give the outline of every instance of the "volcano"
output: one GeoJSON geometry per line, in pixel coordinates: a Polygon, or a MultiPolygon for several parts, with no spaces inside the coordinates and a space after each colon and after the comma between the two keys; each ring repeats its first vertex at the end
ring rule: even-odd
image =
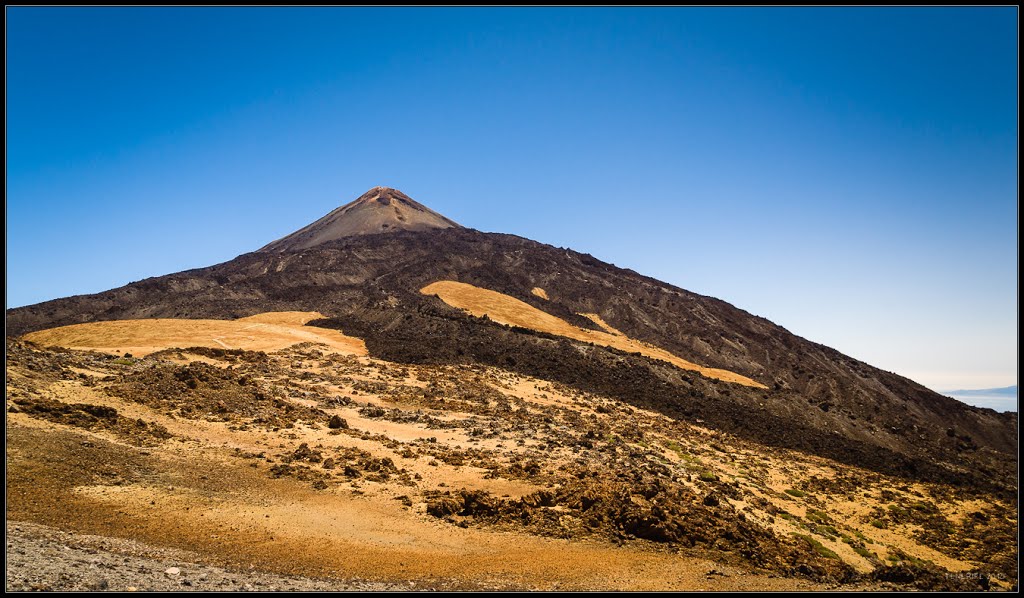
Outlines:
{"type": "MultiPolygon", "coordinates": [[[[866,489],[856,484],[885,479],[909,498],[919,483],[1009,502],[1017,496],[1017,415],[972,407],[809,340],[721,300],[696,294],[567,248],[559,248],[509,234],[482,232],[461,226],[394,189],[379,186],[298,231],[219,265],[147,279],[102,293],[60,299],[7,311],[8,344],[22,351],[61,346],[60,351],[131,352],[160,372],[167,352],[190,350],[208,360],[232,351],[257,364],[256,352],[335,350],[380,365],[403,391],[393,396],[380,378],[353,373],[301,396],[300,405],[339,409],[368,394],[389,397],[344,412],[348,423],[379,418],[443,429],[464,426],[470,439],[496,438],[489,454],[462,451],[455,461],[473,460],[491,476],[551,482],[557,490],[529,498],[527,509],[548,509],[561,501],[559,487],[594,493],[593,501],[565,506],[575,519],[605,498],[585,476],[618,478],[632,505],[647,505],[640,519],[614,523],[622,537],[677,543],[698,542],[650,502],[676,480],[711,510],[760,502],[771,520],[787,503],[827,488],[853,505],[866,489]],[[778,455],[777,451],[852,473],[805,479],[804,490],[786,490],[751,464],[740,470],[728,465],[742,454],[778,455]],[[629,421],[642,415],[656,442],[623,429],[600,432],[608,412],[629,421]],[[707,452],[697,467],[677,450],[693,433],[707,452]],[[343,403],[324,403],[325,388],[355,388],[343,403]],[[437,381],[440,372],[457,372],[463,382],[449,387],[437,381]],[[648,465],[630,473],[627,463],[642,457],[648,465]],[[506,448],[513,428],[523,449],[506,448]],[[426,382],[411,384],[407,367],[426,382]],[[446,409],[462,413],[457,419],[443,419],[446,409]],[[539,403],[515,407],[525,395],[539,403]],[[177,322],[191,322],[187,339],[177,322]],[[516,451],[535,455],[528,464],[516,451]]],[[[512,506],[468,488],[458,496],[443,487],[423,493],[426,512],[456,522],[535,521],[512,506]]],[[[769,528],[731,533],[721,545],[750,555],[791,540],[774,540],[769,528]]],[[[838,531],[824,539],[862,573],[889,567],[863,549],[848,557],[838,531]]],[[[914,511],[907,498],[894,525],[930,525],[938,511],[914,511]]],[[[797,537],[831,524],[824,514],[792,528],[797,537]]],[[[282,379],[285,390],[316,374],[296,370],[282,379]]],[[[197,387],[228,384],[215,371],[198,377],[197,387]]],[[[863,515],[863,522],[889,526],[883,504],[879,513],[863,515]]],[[[149,396],[125,372],[118,387],[149,396]]],[[[815,498],[800,513],[826,513],[827,503],[815,498]]],[[[224,398],[210,408],[230,420],[232,403],[224,398]]],[[[360,443],[385,429],[368,424],[360,443]]],[[[400,454],[399,440],[382,441],[391,454],[400,454]]],[[[940,552],[947,539],[920,540],[940,552]]],[[[317,353],[303,353],[300,361],[318,361],[317,353]]],[[[265,365],[246,377],[270,375],[265,365]]],[[[817,536],[808,541],[812,553],[821,545],[817,536]]],[[[159,376],[139,368],[140,380],[159,376]]],[[[193,372],[173,374],[187,382],[193,372]]],[[[758,566],[777,567],[771,557],[758,566]]]]}

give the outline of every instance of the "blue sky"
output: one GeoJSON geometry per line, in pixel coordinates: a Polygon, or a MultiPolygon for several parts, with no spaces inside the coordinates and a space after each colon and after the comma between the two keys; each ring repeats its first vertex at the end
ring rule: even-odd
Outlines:
{"type": "Polygon", "coordinates": [[[135,280],[228,260],[300,227],[376,185],[392,186],[465,225],[570,247],[700,293],[716,296],[818,342],[939,389],[1006,386],[1017,382],[1017,8],[355,9],[7,8],[7,306],[109,289],[135,280]]]}

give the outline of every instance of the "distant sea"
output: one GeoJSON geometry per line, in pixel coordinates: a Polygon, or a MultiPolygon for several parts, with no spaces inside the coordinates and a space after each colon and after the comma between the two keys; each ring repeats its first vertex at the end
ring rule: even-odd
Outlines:
{"type": "Polygon", "coordinates": [[[938,391],[943,395],[952,397],[963,402],[971,405],[993,409],[1000,412],[1009,411],[1018,411],[1018,389],[1017,384],[1009,387],[988,389],[938,391]]]}

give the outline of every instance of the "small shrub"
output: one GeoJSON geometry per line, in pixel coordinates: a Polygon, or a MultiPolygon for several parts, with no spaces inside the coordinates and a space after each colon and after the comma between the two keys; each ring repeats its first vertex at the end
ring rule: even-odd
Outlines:
{"type": "Polygon", "coordinates": [[[831,520],[827,513],[817,510],[809,509],[806,516],[807,520],[815,523],[828,524],[831,520]]]}
{"type": "Polygon", "coordinates": [[[867,549],[863,547],[853,546],[853,550],[859,555],[865,558],[872,559],[877,558],[875,554],[867,549]]]}
{"type": "Polygon", "coordinates": [[[807,542],[816,553],[821,556],[827,558],[839,560],[838,555],[833,551],[811,536],[803,534],[793,533],[793,536],[807,542]]]}
{"type": "Polygon", "coordinates": [[[828,537],[834,537],[839,535],[839,534],[835,527],[828,525],[817,525],[815,528],[815,532],[821,535],[828,537]]]}

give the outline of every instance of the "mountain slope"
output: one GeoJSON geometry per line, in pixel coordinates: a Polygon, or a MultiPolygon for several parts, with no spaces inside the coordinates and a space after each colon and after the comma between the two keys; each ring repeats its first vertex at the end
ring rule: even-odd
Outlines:
{"type": "Polygon", "coordinates": [[[606,394],[625,401],[766,444],[797,449],[856,465],[906,476],[1015,489],[1017,416],[970,407],[800,337],[720,300],[695,294],[578,253],[513,236],[452,228],[342,237],[297,251],[260,251],[211,267],[148,279],[103,293],[62,299],[8,311],[8,335],[73,323],[116,319],[172,317],[232,319],[269,311],[320,311],[327,319],[311,324],[336,328],[365,340],[371,355],[397,361],[424,363],[484,363],[606,394]],[[581,329],[602,331],[599,321],[640,342],[647,343],[700,366],[728,370],[764,385],[764,389],[720,382],[649,357],[478,318],[419,291],[442,280],[456,281],[510,296],[581,329]]]}

